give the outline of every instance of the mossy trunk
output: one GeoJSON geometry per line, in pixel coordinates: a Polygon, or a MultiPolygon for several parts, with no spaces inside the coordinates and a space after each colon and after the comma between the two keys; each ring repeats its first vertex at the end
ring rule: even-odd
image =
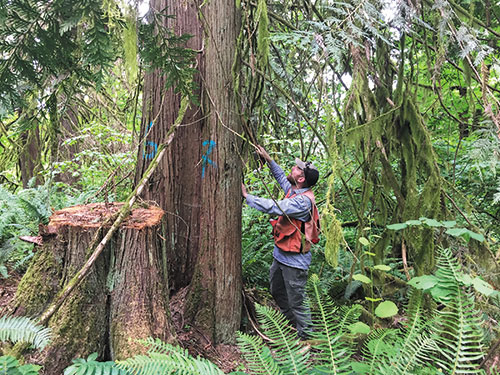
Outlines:
{"type": "Polygon", "coordinates": [[[171,329],[168,301],[167,274],[167,266],[163,242],[158,235],[159,228],[153,227],[138,231],[123,231],[116,246],[116,259],[113,276],[109,278],[116,283],[112,287],[110,311],[110,336],[112,345],[110,346],[112,359],[124,359],[140,352],[140,345],[134,342],[130,342],[130,338],[158,337],[171,342],[174,335],[171,329]]]}
{"type": "MultiPolygon", "coordinates": [[[[48,324],[53,333],[53,339],[48,347],[41,353],[45,374],[61,374],[74,358],[85,357],[94,352],[99,353],[99,359],[122,359],[140,351],[135,339],[151,336],[167,341],[173,341],[174,335],[171,327],[168,309],[168,289],[165,260],[161,237],[163,211],[156,207],[134,209],[130,216],[116,233],[81,284],[75,289],[51,318],[48,324]]],[[[92,204],[84,206],[76,206],[55,212],[48,226],[42,231],[43,243],[25,275],[19,285],[14,302],[15,315],[38,316],[50,304],[61,289],[85,263],[90,254],[89,245],[97,234],[101,222],[120,208],[122,204],[92,204]]]]}

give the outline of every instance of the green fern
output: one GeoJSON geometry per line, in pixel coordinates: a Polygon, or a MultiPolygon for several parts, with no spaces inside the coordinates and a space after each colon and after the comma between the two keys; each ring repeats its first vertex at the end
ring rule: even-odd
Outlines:
{"type": "Polygon", "coordinates": [[[450,249],[442,249],[438,261],[438,268],[435,275],[439,281],[438,285],[441,291],[438,296],[440,301],[445,307],[438,312],[436,332],[439,349],[441,357],[437,358],[437,364],[450,374],[475,374],[480,373],[478,362],[483,358],[482,341],[483,335],[481,330],[479,313],[475,308],[472,293],[465,290],[460,281],[460,267],[450,249]]]}
{"type": "Polygon", "coordinates": [[[150,375],[165,374],[171,374],[210,375],[220,375],[224,373],[216,365],[205,359],[199,357],[195,358],[191,356],[185,349],[165,343],[158,339],[149,338],[144,340],[137,340],[142,344],[149,349],[147,355],[137,355],[131,358],[121,361],[117,361],[117,367],[132,374],[150,375]]]}
{"type": "Polygon", "coordinates": [[[341,312],[334,306],[330,298],[322,293],[319,287],[320,280],[317,275],[313,275],[311,278],[313,304],[317,307],[313,310],[312,321],[313,319],[314,330],[312,337],[317,344],[313,347],[320,352],[315,357],[315,363],[314,367],[319,373],[326,374],[351,374],[350,358],[354,350],[353,345],[350,340],[343,340],[343,336],[346,332],[346,328],[351,324],[358,320],[360,313],[360,306],[358,305],[343,308],[341,312]]]}
{"type": "Polygon", "coordinates": [[[14,357],[10,356],[0,356],[0,375],[36,375],[40,374],[38,370],[42,367],[41,366],[29,364],[21,365],[18,360],[14,357]]]}
{"type": "Polygon", "coordinates": [[[5,316],[0,319],[0,341],[10,341],[14,343],[21,342],[27,342],[37,349],[43,349],[50,341],[50,336],[51,332],[49,328],[38,325],[32,320],[26,317],[13,317],[5,316]]]}
{"type": "Polygon", "coordinates": [[[262,339],[258,336],[252,336],[244,333],[238,332],[238,336],[237,341],[240,348],[246,361],[246,365],[252,374],[258,374],[277,375],[282,373],[278,366],[269,349],[264,343],[262,339]]]}
{"type": "Polygon", "coordinates": [[[385,364],[390,363],[392,357],[396,354],[397,350],[401,343],[401,340],[396,329],[377,329],[370,333],[362,350],[362,354],[366,360],[362,363],[353,364],[353,369],[360,374],[368,374],[373,375],[380,374],[384,374],[385,364]]]}
{"type": "Polygon", "coordinates": [[[298,375],[306,373],[307,364],[310,354],[304,351],[298,339],[295,331],[293,331],[285,317],[281,312],[266,306],[256,305],[256,310],[258,319],[264,330],[264,334],[269,337],[271,341],[269,345],[275,359],[281,371],[286,374],[294,374],[298,375]]]}
{"type": "Polygon", "coordinates": [[[432,353],[438,351],[435,340],[431,336],[429,329],[433,320],[424,308],[423,299],[423,293],[418,290],[411,290],[409,300],[410,300],[407,311],[408,319],[406,327],[401,330],[402,337],[401,344],[396,354],[386,368],[390,366],[391,374],[408,374],[415,370],[417,374],[422,371],[422,367],[426,367],[432,359],[432,353]]]}
{"type": "Polygon", "coordinates": [[[81,358],[75,359],[73,360],[73,364],[68,367],[64,370],[64,375],[130,375],[131,373],[123,369],[119,369],[114,361],[100,362],[96,361],[98,354],[93,352],[86,360],[81,358]]]}

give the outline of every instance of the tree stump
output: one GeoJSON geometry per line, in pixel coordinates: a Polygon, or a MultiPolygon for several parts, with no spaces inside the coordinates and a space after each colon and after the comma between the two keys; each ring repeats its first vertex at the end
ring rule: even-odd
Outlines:
{"type": "MultiPolygon", "coordinates": [[[[99,353],[100,360],[122,359],[138,353],[142,350],[135,340],[152,336],[171,343],[175,339],[169,315],[168,298],[167,264],[162,229],[163,210],[154,206],[133,209],[129,217],[121,226],[98,259],[89,274],[71,294],[51,318],[48,325],[53,331],[53,340],[41,355],[46,374],[61,374],[74,358],[85,357],[94,352],[99,353]]],[[[95,235],[103,237],[107,229],[99,230],[102,223],[121,208],[122,203],[98,203],[71,207],[56,212],[52,215],[48,226],[40,229],[43,241],[19,285],[14,302],[15,315],[37,316],[43,312],[62,288],[85,263],[92,249],[88,248],[95,235]]]]}

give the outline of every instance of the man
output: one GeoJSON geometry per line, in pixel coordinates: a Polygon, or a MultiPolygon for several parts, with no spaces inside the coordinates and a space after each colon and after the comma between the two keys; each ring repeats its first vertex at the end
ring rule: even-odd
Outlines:
{"type": "Polygon", "coordinates": [[[318,243],[319,227],[319,217],[311,187],[316,183],[319,177],[319,172],[313,164],[296,159],[296,164],[291,170],[290,174],[286,176],[282,169],[273,161],[263,147],[259,146],[256,149],[258,155],[267,162],[273,175],[286,194],[285,199],[277,201],[271,199],[261,198],[247,193],[246,187],[242,183],[242,193],[248,205],[262,212],[279,216],[278,220],[271,220],[275,245],[273,253],[273,263],[270,270],[270,291],[283,314],[295,325],[299,337],[305,340],[309,337],[311,320],[309,308],[305,304],[307,275],[311,260],[310,248],[312,243],[318,243]]]}

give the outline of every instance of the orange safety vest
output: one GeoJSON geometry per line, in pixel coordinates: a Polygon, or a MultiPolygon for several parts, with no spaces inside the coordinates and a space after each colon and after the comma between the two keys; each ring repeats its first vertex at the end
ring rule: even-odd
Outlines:
{"type": "MultiPolygon", "coordinates": [[[[299,194],[304,195],[310,199],[312,204],[312,211],[310,220],[306,222],[285,215],[281,216],[277,219],[271,219],[270,221],[273,228],[273,235],[276,246],[284,251],[298,253],[306,253],[311,249],[311,244],[315,244],[319,242],[319,235],[320,223],[319,214],[315,202],[315,198],[311,189],[299,194]]],[[[285,198],[291,198],[297,195],[290,190],[287,194],[285,198]]]]}

